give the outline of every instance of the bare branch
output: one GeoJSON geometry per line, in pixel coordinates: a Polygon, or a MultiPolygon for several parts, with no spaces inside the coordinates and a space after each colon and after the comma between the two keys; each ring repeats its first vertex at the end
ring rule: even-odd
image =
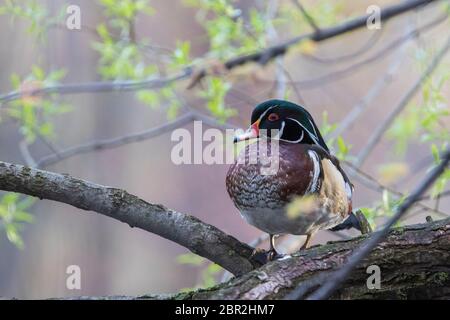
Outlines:
{"type": "Polygon", "coordinates": [[[33,96],[53,94],[55,93],[60,94],[68,94],[91,93],[104,92],[125,91],[129,91],[159,89],[181,80],[189,78],[192,74],[192,67],[188,67],[179,73],[165,78],[153,78],[141,81],[117,81],[93,82],[69,84],[63,84],[44,87],[31,90],[17,91],[2,95],[0,95],[0,104],[8,102],[22,98],[24,96],[33,96]]]}
{"type": "MultiPolygon", "coordinates": [[[[158,89],[192,76],[194,80],[190,83],[189,87],[195,86],[201,79],[207,75],[209,71],[206,69],[200,69],[195,72],[192,67],[188,67],[177,74],[164,78],[154,78],[142,81],[126,81],[96,82],[73,84],[64,84],[45,87],[27,91],[16,91],[6,94],[0,96],[0,106],[4,103],[19,99],[25,95],[30,96],[42,95],[55,93],[64,94],[70,94],[117,91],[131,91],[145,89],[158,89]]],[[[367,14],[352,19],[332,27],[320,29],[320,32],[316,32],[300,35],[285,42],[254,53],[240,56],[228,60],[223,63],[224,69],[229,71],[235,68],[251,62],[255,62],[261,65],[265,65],[270,61],[281,55],[285,54],[290,48],[307,39],[317,42],[323,41],[349,32],[366,26],[367,14]]],[[[409,0],[382,9],[380,13],[382,22],[406,12],[416,9],[433,2],[437,2],[440,0],[409,0]]]]}
{"type": "Polygon", "coordinates": [[[369,155],[374,149],[386,131],[390,126],[398,115],[400,114],[410,101],[420,89],[423,83],[434,71],[448,52],[450,48],[450,37],[449,37],[443,47],[439,51],[433,59],[427,68],[406,94],[404,96],[399,103],[379,126],[375,130],[372,136],[368,140],[364,147],[359,153],[356,160],[355,164],[360,167],[365,161],[369,155]]]}
{"type": "Polygon", "coordinates": [[[228,235],[211,225],[205,223],[194,217],[168,209],[161,205],[149,203],[123,190],[107,187],[71,177],[67,175],[59,174],[8,163],[0,162],[0,190],[20,193],[44,199],[52,200],[71,205],[80,209],[97,212],[128,224],[132,227],[136,227],[156,234],[180,244],[193,252],[214,262],[236,275],[241,275],[260,265],[251,259],[253,249],[249,246],[228,235]]]}
{"type": "Polygon", "coordinates": [[[398,50],[395,57],[388,67],[387,72],[377,79],[375,83],[371,87],[367,93],[346,115],[344,119],[340,121],[338,126],[330,135],[331,139],[337,137],[352,126],[352,125],[358,118],[370,105],[372,101],[376,99],[383,89],[387,87],[387,85],[391,83],[399,67],[403,61],[404,50],[398,50]]]}
{"type": "Polygon", "coordinates": [[[311,27],[316,33],[320,33],[320,29],[317,25],[312,17],[307,11],[299,0],[293,0],[293,2],[301,12],[303,16],[304,16],[308,23],[311,27]]]}
{"type": "Polygon", "coordinates": [[[110,139],[91,142],[84,144],[67,148],[44,157],[37,161],[36,167],[43,168],[74,156],[91,152],[117,148],[128,144],[140,142],[156,137],[185,125],[193,121],[198,120],[212,127],[224,130],[227,129],[235,129],[238,127],[225,123],[221,123],[217,120],[194,110],[190,108],[190,111],[174,120],[166,123],[154,128],[110,139]]]}
{"type": "Polygon", "coordinates": [[[31,167],[35,167],[36,166],[36,162],[34,158],[32,156],[29,149],[29,145],[27,141],[26,140],[22,140],[19,144],[19,148],[22,155],[23,159],[27,165],[31,167]]]}
{"type": "Polygon", "coordinates": [[[372,36],[368,38],[368,40],[360,47],[354,51],[349,53],[345,53],[340,55],[336,55],[332,57],[321,57],[311,54],[303,54],[303,57],[318,63],[325,64],[335,64],[345,62],[349,60],[353,60],[359,56],[366,53],[377,44],[381,37],[385,28],[378,30],[374,30],[372,36]]]}
{"type": "MultiPolygon", "coordinates": [[[[354,177],[356,178],[367,187],[373,190],[380,192],[380,193],[386,190],[395,195],[399,197],[404,197],[405,194],[392,188],[382,184],[376,179],[367,173],[357,167],[353,164],[348,161],[343,160],[342,163],[347,166],[348,166],[350,174],[354,173],[358,174],[354,177]]],[[[450,215],[444,212],[439,211],[419,201],[426,200],[428,197],[423,197],[418,200],[416,206],[420,207],[422,211],[428,211],[433,212],[443,217],[447,217],[450,215]]]]}
{"type": "MultiPolygon", "coordinates": [[[[450,190],[445,190],[447,191],[443,191],[436,196],[437,199],[439,197],[441,199],[445,197],[450,196],[450,190]]],[[[431,195],[426,195],[422,197],[421,196],[420,200],[428,200],[433,199],[433,196],[431,195]]],[[[435,208],[436,210],[438,209],[436,208],[435,208]]]]}
{"type": "Polygon", "coordinates": [[[158,136],[182,126],[190,122],[194,119],[194,115],[191,112],[171,121],[157,127],[140,132],[105,140],[96,141],[72,147],[57,152],[42,158],[36,163],[37,167],[43,168],[60,161],[77,155],[101,150],[116,148],[128,144],[143,141],[158,136]]]}
{"type": "Polygon", "coordinates": [[[442,14],[436,19],[393,40],[381,49],[374,53],[370,56],[362,60],[336,71],[310,79],[296,81],[292,83],[302,87],[303,89],[312,88],[319,86],[322,86],[326,83],[331,83],[351,75],[358,70],[375,62],[381,59],[408,41],[415,38],[420,34],[433,28],[448,19],[448,14],[442,14]]]}

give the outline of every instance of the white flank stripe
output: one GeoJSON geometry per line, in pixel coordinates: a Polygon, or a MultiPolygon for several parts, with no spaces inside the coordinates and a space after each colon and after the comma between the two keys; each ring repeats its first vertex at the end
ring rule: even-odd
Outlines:
{"type": "Polygon", "coordinates": [[[313,176],[307,190],[307,193],[312,193],[316,191],[317,191],[318,181],[320,173],[320,162],[319,158],[316,152],[309,150],[308,153],[313,162],[314,169],[313,174],[313,176]]]}
{"type": "Polygon", "coordinates": [[[352,189],[349,183],[347,181],[345,184],[345,188],[348,199],[350,199],[351,201],[352,197],[352,189]]]}

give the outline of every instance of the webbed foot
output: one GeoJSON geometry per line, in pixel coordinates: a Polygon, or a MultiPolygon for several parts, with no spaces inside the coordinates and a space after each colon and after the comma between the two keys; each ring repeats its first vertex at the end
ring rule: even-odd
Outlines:
{"type": "Polygon", "coordinates": [[[251,258],[253,259],[262,265],[263,265],[271,261],[277,260],[285,256],[284,254],[280,254],[274,250],[265,251],[265,250],[256,248],[252,254],[251,258]]]}

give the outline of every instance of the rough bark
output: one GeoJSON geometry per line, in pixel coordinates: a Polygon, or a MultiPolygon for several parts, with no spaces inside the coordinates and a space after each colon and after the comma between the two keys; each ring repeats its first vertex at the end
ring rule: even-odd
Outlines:
{"type": "Polygon", "coordinates": [[[162,205],[149,203],[123,190],[100,185],[72,177],[66,174],[59,174],[0,161],[0,190],[17,192],[43,199],[47,199],[65,203],[84,210],[94,211],[113,218],[128,224],[132,227],[137,227],[156,234],[180,244],[195,253],[217,263],[235,275],[242,275],[260,265],[250,258],[253,251],[251,247],[226,234],[212,225],[207,224],[192,216],[171,210],[162,205]]]}
{"type": "MultiPolygon", "coordinates": [[[[450,219],[428,224],[419,224],[392,230],[386,240],[379,244],[369,257],[361,263],[342,287],[332,298],[337,299],[441,299],[450,298],[450,219]],[[369,265],[378,265],[381,270],[381,290],[368,290],[366,283],[368,276],[366,270],[369,265]]],[[[310,280],[314,276],[327,273],[345,263],[346,259],[352,252],[368,236],[362,236],[351,240],[337,242],[315,247],[300,253],[289,259],[268,264],[258,269],[211,290],[193,292],[181,298],[202,299],[279,299],[284,297],[301,282],[310,280]]]]}
{"type": "MultiPolygon", "coordinates": [[[[412,225],[391,230],[388,237],[355,269],[351,277],[347,279],[339,291],[334,294],[332,299],[450,299],[450,218],[443,220],[422,224],[412,225]],[[367,278],[371,275],[366,272],[369,265],[378,265],[381,270],[381,289],[367,289],[367,278]]],[[[302,282],[306,282],[317,276],[325,276],[345,263],[347,258],[369,235],[365,235],[350,240],[331,242],[325,245],[316,246],[293,255],[292,258],[272,262],[242,276],[234,278],[229,281],[211,288],[170,295],[165,294],[159,295],[153,294],[138,296],[75,297],[70,299],[174,299],[178,300],[215,299],[283,299],[302,282]]]]}

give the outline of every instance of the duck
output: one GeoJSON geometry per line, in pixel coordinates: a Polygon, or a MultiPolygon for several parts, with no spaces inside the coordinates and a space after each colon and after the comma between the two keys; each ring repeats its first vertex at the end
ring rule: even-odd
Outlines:
{"type": "Polygon", "coordinates": [[[352,199],[354,187],[336,157],[332,155],[311,114],[302,106],[285,100],[271,99],[257,105],[252,112],[250,126],[245,132],[241,132],[234,137],[234,143],[248,141],[226,174],[226,189],[235,206],[247,223],[268,234],[270,247],[265,256],[265,262],[283,257],[275,250],[275,239],[279,234],[306,235],[306,240],[300,250],[308,248],[314,234],[320,230],[332,229],[337,230],[353,227],[360,229],[352,211],[352,199]],[[276,170],[270,174],[261,170],[267,167],[267,161],[262,161],[263,155],[277,156],[276,170]],[[295,215],[289,214],[289,208],[298,199],[314,204],[300,207],[295,215]]]}

